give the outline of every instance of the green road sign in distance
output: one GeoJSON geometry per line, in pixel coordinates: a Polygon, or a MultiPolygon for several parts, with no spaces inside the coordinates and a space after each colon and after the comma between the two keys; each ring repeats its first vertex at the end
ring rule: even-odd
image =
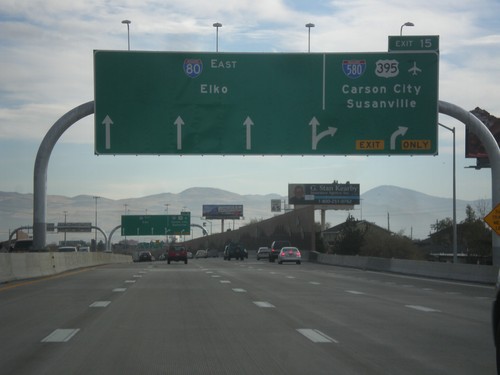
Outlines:
{"type": "Polygon", "coordinates": [[[125,215],[121,216],[121,228],[123,236],[138,236],[171,235],[181,235],[190,233],[190,214],[185,214],[183,215],[125,215]]]}
{"type": "Polygon", "coordinates": [[[265,155],[278,154],[301,155],[394,154],[435,154],[437,149],[438,81],[438,54],[433,52],[405,53],[282,54],[95,51],[95,154],[246,154],[265,155]]]}
{"type": "Polygon", "coordinates": [[[439,36],[435,35],[426,35],[424,36],[389,36],[389,45],[388,49],[390,52],[399,51],[430,51],[439,52],[439,36]]]}

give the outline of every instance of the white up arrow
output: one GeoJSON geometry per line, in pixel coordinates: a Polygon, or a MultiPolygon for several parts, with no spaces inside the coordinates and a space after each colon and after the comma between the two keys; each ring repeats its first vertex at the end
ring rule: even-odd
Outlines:
{"type": "Polygon", "coordinates": [[[247,150],[251,150],[251,128],[254,124],[250,117],[248,115],[247,117],[243,124],[246,128],[246,148],[247,150]]]}
{"type": "Polygon", "coordinates": [[[111,148],[110,141],[110,128],[113,123],[113,122],[109,116],[110,115],[106,115],[106,116],[102,123],[103,124],[105,125],[105,147],[106,149],[110,149],[111,148]]]}
{"type": "Polygon", "coordinates": [[[178,116],[174,123],[175,126],[177,126],[177,150],[181,150],[182,148],[182,127],[184,124],[184,122],[180,116],[178,116]]]}

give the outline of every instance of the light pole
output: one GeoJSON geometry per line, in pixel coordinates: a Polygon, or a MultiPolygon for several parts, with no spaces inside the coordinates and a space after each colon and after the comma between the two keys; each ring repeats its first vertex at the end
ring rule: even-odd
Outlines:
{"type": "Polygon", "coordinates": [[[413,27],[414,25],[415,24],[411,22],[408,22],[404,23],[402,26],[401,24],[400,31],[400,36],[402,36],[402,31],[404,26],[406,26],[413,27]]]}
{"type": "Polygon", "coordinates": [[[221,26],[222,28],[222,24],[218,22],[217,22],[213,24],[213,27],[217,28],[216,29],[216,51],[217,53],[219,49],[218,44],[218,30],[221,26]]]}
{"type": "Polygon", "coordinates": [[[455,147],[456,149],[455,142],[455,127],[451,128],[439,123],[439,127],[440,126],[452,132],[453,136],[453,263],[457,263],[457,233],[456,212],[456,158],[455,147]]]}
{"type": "MultiPolygon", "coordinates": [[[[64,220],[65,226],[66,228],[67,219],[66,221],[67,217],[67,211],[63,211],[64,215],[64,220]]],[[[64,245],[66,245],[66,235],[67,231],[65,227],[64,236],[64,245]]]]}
{"type": "Polygon", "coordinates": [[[97,218],[97,200],[101,197],[97,196],[93,196],[93,198],[95,201],[95,251],[97,251],[97,225],[98,227],[97,218]]]}
{"type": "Polygon", "coordinates": [[[308,53],[310,53],[310,38],[311,28],[316,26],[312,23],[308,23],[304,26],[308,28],[308,53]]]}
{"type": "Polygon", "coordinates": [[[123,19],[122,24],[126,24],[127,26],[127,33],[128,47],[129,52],[130,50],[130,36],[129,27],[131,23],[131,21],[129,20],[124,20],[123,19]]]}

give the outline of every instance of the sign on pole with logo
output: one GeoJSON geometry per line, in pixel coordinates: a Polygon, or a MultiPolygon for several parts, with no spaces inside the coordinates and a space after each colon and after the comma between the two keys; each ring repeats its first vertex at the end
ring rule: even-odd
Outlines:
{"type": "Polygon", "coordinates": [[[296,183],[292,184],[289,184],[289,204],[299,205],[338,206],[348,206],[358,204],[360,203],[360,185],[348,183],[342,184],[338,183],[326,184],[307,184],[296,183]]]}
{"type": "Polygon", "coordinates": [[[243,217],[243,205],[226,205],[206,204],[208,205],[203,205],[202,210],[202,216],[206,219],[239,219],[243,217]]]}

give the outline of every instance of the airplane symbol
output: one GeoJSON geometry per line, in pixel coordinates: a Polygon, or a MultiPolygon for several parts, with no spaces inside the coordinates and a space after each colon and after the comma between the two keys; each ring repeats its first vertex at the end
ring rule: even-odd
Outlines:
{"type": "Polygon", "coordinates": [[[415,76],[419,74],[422,70],[416,66],[416,61],[414,61],[413,65],[414,66],[407,71],[410,72],[415,76]]]}

